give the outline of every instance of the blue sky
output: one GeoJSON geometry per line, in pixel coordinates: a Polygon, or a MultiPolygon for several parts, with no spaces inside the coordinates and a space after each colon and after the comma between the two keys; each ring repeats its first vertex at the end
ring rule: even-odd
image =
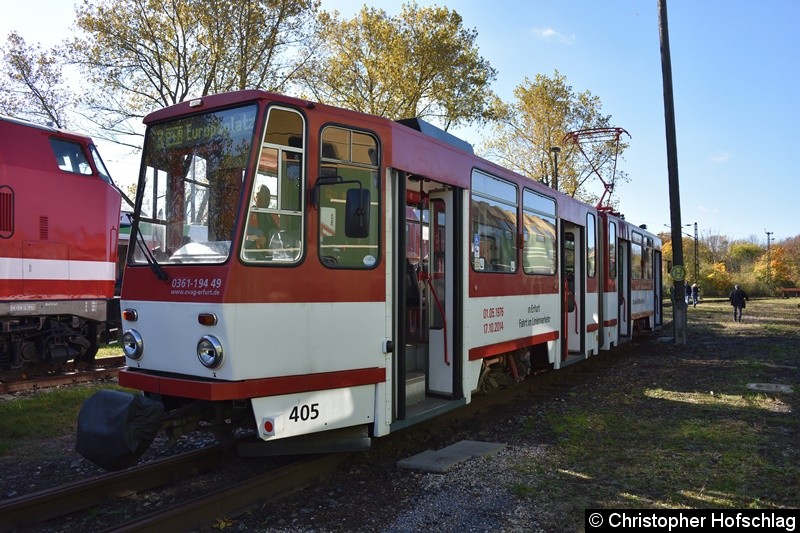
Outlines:
{"type": "MultiPolygon", "coordinates": [[[[800,125],[800,108],[795,95],[800,84],[800,2],[793,0],[667,0],[676,124],[682,225],[697,223],[701,237],[711,232],[735,239],[752,238],[765,245],[768,230],[774,242],[800,234],[800,218],[794,213],[800,201],[796,156],[799,144],[795,131],[800,125]]],[[[670,221],[670,209],[657,0],[494,0],[489,3],[478,0],[418,0],[417,4],[446,6],[462,14],[464,27],[477,29],[480,52],[499,73],[493,88],[502,99],[511,101],[514,87],[539,73],[551,76],[557,68],[576,92],[589,91],[601,99],[604,113],[612,116],[611,124],[630,132],[630,147],[617,166],[629,174],[632,182],[621,184],[614,193],[627,220],[661,232],[670,221]]],[[[51,46],[69,35],[74,16],[71,1],[28,0],[5,6],[5,15],[0,21],[0,40],[15,28],[28,42],[51,46]]],[[[100,147],[116,179],[122,182],[139,161],[104,145],[100,147]]],[[[351,0],[322,0],[322,9],[337,9],[348,18],[366,2],[351,0]]],[[[369,2],[393,14],[399,11],[401,2],[369,2]]],[[[480,137],[473,129],[454,132],[478,145],[480,137]]]]}

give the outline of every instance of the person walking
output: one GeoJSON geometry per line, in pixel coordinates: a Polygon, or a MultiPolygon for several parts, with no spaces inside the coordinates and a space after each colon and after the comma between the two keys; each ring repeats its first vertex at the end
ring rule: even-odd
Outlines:
{"type": "Polygon", "coordinates": [[[697,304],[699,299],[699,286],[695,283],[694,283],[691,288],[691,294],[694,308],[697,304]]]}
{"type": "Polygon", "coordinates": [[[742,316],[742,311],[746,306],[746,302],[749,298],[745,291],[741,289],[737,283],[729,296],[729,299],[733,308],[734,321],[741,322],[742,316]]]}
{"type": "Polygon", "coordinates": [[[692,291],[691,287],[687,282],[685,285],[685,301],[688,307],[689,303],[690,305],[692,291]]]}

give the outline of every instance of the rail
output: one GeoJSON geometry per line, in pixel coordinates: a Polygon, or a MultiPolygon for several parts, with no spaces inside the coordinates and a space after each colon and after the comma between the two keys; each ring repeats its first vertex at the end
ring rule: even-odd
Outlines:
{"type": "Polygon", "coordinates": [[[111,473],[0,502],[0,515],[3,519],[0,525],[0,532],[11,531],[16,528],[41,522],[102,503],[118,495],[147,489],[165,484],[179,478],[191,476],[221,463],[224,458],[224,450],[218,446],[214,446],[144,464],[144,465],[120,472],[111,473]]]}

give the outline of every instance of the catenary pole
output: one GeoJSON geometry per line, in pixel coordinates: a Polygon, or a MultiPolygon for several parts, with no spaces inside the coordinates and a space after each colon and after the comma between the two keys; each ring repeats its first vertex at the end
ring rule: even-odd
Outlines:
{"type": "MultiPolygon", "coordinates": [[[[667,153],[668,174],[671,217],[671,237],[673,249],[673,264],[685,273],[681,232],[680,196],[679,189],[677,151],[674,110],[668,25],[666,0],[658,0],[659,15],[658,19],[661,50],[667,153]]],[[[682,279],[673,278],[673,316],[674,338],[676,344],[687,344],[687,306],[684,297],[685,276],[676,276],[682,279]]]]}

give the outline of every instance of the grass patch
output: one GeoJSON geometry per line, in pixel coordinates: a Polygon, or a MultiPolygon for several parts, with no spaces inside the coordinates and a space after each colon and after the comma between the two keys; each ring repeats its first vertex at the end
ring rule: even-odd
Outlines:
{"type": "Polygon", "coordinates": [[[84,400],[101,388],[109,388],[124,390],[115,385],[103,384],[105,385],[75,386],[40,390],[32,394],[21,395],[7,400],[0,401],[0,456],[15,453],[20,446],[25,446],[28,441],[45,438],[53,438],[75,433],[78,413],[84,400]]]}
{"type": "Polygon", "coordinates": [[[800,339],[800,311],[779,300],[760,300],[749,303],[744,323],[733,323],[731,308],[724,302],[703,303],[688,310],[688,344],[648,343],[622,356],[622,361],[604,371],[577,394],[565,393],[554,409],[533,416],[523,424],[523,435],[548,441],[547,452],[516,467],[529,481],[510,487],[514,494],[536,505],[553,507],[553,521],[540,524],[547,531],[583,530],[583,510],[589,507],[612,508],[800,508],[800,453],[796,442],[800,441],[800,357],[796,347],[800,339]],[[779,383],[793,385],[796,392],[787,394],[747,390],[747,383],[779,383]],[[550,495],[549,501],[541,501],[545,492],[550,495]],[[557,521],[567,515],[569,524],[557,521]]]}
{"type": "Polygon", "coordinates": [[[114,344],[112,345],[104,345],[99,348],[96,356],[97,358],[122,356],[123,354],[121,346],[118,344],[114,344]]]}
{"type": "Polygon", "coordinates": [[[765,332],[770,335],[790,335],[795,333],[796,326],[791,324],[765,324],[764,327],[765,332]]]}

